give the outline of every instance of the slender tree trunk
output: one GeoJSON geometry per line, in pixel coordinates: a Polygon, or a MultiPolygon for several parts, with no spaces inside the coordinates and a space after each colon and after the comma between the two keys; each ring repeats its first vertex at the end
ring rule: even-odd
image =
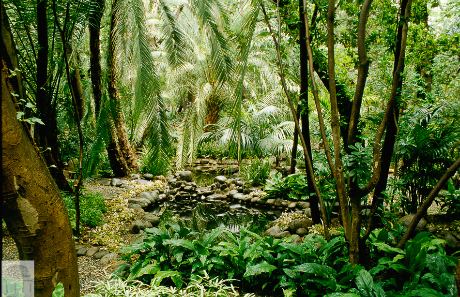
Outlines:
{"type": "Polygon", "coordinates": [[[380,156],[380,169],[378,179],[374,191],[371,212],[366,233],[363,239],[366,239],[374,228],[379,216],[375,215],[378,209],[383,206],[383,192],[386,188],[388,179],[389,170],[391,163],[391,157],[393,153],[396,138],[399,115],[399,100],[401,96],[402,82],[402,74],[404,70],[405,62],[405,53],[407,34],[412,0],[402,0],[400,6],[400,17],[396,42],[392,87],[389,101],[387,121],[386,122],[386,132],[382,152],[380,156]]]}
{"type": "MultiPolygon", "coordinates": [[[[16,119],[16,109],[11,94],[19,91],[8,80],[8,70],[7,65],[14,65],[11,60],[16,60],[7,55],[13,51],[2,52],[0,63],[1,76],[2,120],[2,202],[2,215],[16,243],[19,253],[19,258],[23,260],[34,260],[35,296],[40,297],[51,296],[53,289],[58,282],[63,282],[66,296],[79,296],[79,280],[77,268],[77,260],[68,215],[55,183],[38,151],[34,146],[32,138],[25,128],[16,119]]],[[[2,28],[9,27],[8,22],[4,17],[3,8],[3,3],[1,3],[2,28]]],[[[13,45],[4,43],[4,37],[2,33],[2,49],[13,45]]],[[[11,31],[6,39],[12,40],[11,31]]]]}
{"type": "Polygon", "coordinates": [[[36,104],[40,119],[45,123],[45,126],[36,125],[36,130],[38,143],[42,150],[47,164],[54,179],[61,190],[71,192],[72,190],[67,181],[63,173],[63,165],[60,158],[58,141],[57,116],[55,107],[52,103],[51,93],[49,95],[48,76],[48,28],[47,5],[47,0],[39,0],[37,3],[37,25],[38,43],[39,45],[36,64],[37,66],[36,81],[37,85],[36,104]]]}
{"type": "Polygon", "coordinates": [[[108,58],[108,69],[109,73],[108,78],[108,90],[111,109],[111,120],[109,129],[111,130],[109,134],[110,138],[108,146],[108,153],[110,164],[115,175],[120,176],[126,176],[133,170],[137,170],[138,168],[136,156],[129,142],[126,127],[124,116],[121,105],[121,99],[116,84],[117,73],[115,57],[115,43],[114,38],[116,26],[117,4],[117,0],[112,1],[112,8],[108,58]]]}
{"type": "Polygon", "coordinates": [[[96,9],[92,10],[89,17],[90,20],[89,25],[89,36],[90,58],[90,68],[92,88],[94,100],[95,108],[95,118],[97,118],[100,112],[102,97],[102,86],[101,77],[102,73],[101,66],[100,35],[101,22],[103,14],[105,0],[93,0],[96,9]]]}
{"type": "MultiPolygon", "coordinates": [[[[294,128],[293,137],[293,144],[291,152],[290,172],[290,174],[294,174],[295,172],[297,161],[297,157],[298,137],[298,133],[297,129],[294,128]]],[[[301,106],[300,101],[299,104],[297,106],[296,117],[299,122],[300,119],[300,114],[301,106]]]]}
{"type": "Polygon", "coordinates": [[[279,76],[282,88],[287,98],[292,117],[293,117],[296,129],[298,130],[303,150],[304,156],[307,166],[307,170],[306,174],[311,175],[313,183],[313,189],[318,198],[321,208],[321,214],[323,222],[324,232],[326,239],[329,239],[328,223],[326,214],[324,201],[321,196],[319,189],[316,184],[314,177],[314,173],[312,161],[310,157],[307,152],[308,152],[305,139],[304,139],[299,122],[296,116],[296,111],[290,95],[288,90],[284,74],[284,70],[281,57],[280,46],[275,34],[269,21],[268,16],[263,3],[260,3],[261,9],[263,13],[265,22],[268,28],[274,44],[275,46],[277,57],[277,61],[279,72],[279,76]]]}
{"type": "Polygon", "coordinates": [[[56,4],[56,0],[53,0],[53,12],[56,26],[59,31],[63,47],[63,55],[67,80],[69,86],[72,99],[72,104],[74,109],[74,113],[79,139],[79,159],[78,176],[74,184],[75,188],[75,198],[74,198],[76,214],[76,235],[80,236],[80,218],[81,214],[80,209],[80,191],[83,184],[82,178],[83,170],[82,166],[83,160],[83,151],[84,143],[81,123],[82,115],[84,111],[84,98],[81,84],[79,68],[78,67],[78,63],[73,63],[73,69],[71,69],[70,61],[72,56],[71,35],[71,30],[67,30],[68,21],[70,13],[70,2],[67,3],[66,14],[63,26],[60,24],[57,13],[56,4]],[[68,37],[66,32],[70,32],[68,37]]]}
{"type": "Polygon", "coordinates": [[[334,29],[335,7],[335,0],[329,0],[327,18],[327,33],[328,39],[327,43],[328,49],[328,61],[329,83],[329,89],[331,108],[331,124],[334,152],[334,162],[335,166],[334,171],[334,175],[336,182],[337,195],[339,200],[342,218],[342,222],[345,230],[345,234],[349,244],[350,263],[358,263],[358,258],[359,248],[358,244],[359,230],[357,231],[353,229],[348,214],[348,202],[343,171],[343,166],[341,158],[341,148],[340,117],[338,107],[336,91],[335,70],[335,57],[334,48],[335,44],[334,29]]]}
{"type": "Polygon", "coordinates": [[[448,180],[450,178],[457,172],[460,167],[460,158],[458,158],[447,170],[444,174],[439,180],[417,211],[404,235],[399,242],[397,246],[399,248],[403,248],[405,244],[413,235],[415,231],[416,227],[421,219],[425,216],[428,209],[431,205],[438,194],[448,180]]]}
{"type": "MultiPolygon", "coordinates": [[[[309,125],[308,91],[308,59],[305,24],[303,0],[299,0],[299,31],[300,61],[300,84],[299,105],[302,106],[300,114],[302,127],[302,134],[305,140],[307,150],[310,160],[312,160],[311,143],[309,125]]],[[[310,200],[309,198],[312,220],[314,224],[320,223],[321,214],[318,203],[318,196],[312,191],[314,182],[313,180],[314,176],[310,174],[307,174],[308,189],[310,193],[310,200]]]]}

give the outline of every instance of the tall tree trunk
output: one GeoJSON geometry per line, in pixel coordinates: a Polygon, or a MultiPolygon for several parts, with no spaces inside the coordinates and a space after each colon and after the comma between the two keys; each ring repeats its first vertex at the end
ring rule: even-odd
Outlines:
{"type": "Polygon", "coordinates": [[[116,26],[117,4],[117,0],[112,1],[112,9],[109,41],[108,64],[108,69],[109,73],[108,78],[108,89],[111,111],[110,133],[109,134],[110,138],[108,146],[108,156],[114,174],[118,176],[126,176],[133,170],[137,170],[138,168],[136,156],[129,142],[126,127],[123,111],[122,112],[121,99],[116,84],[117,74],[115,53],[115,41],[114,39],[116,26]]]}
{"type": "MultiPolygon", "coordinates": [[[[290,172],[290,174],[294,174],[296,169],[297,161],[297,157],[298,137],[298,132],[296,128],[294,128],[293,137],[293,143],[291,153],[290,172]]],[[[296,117],[299,122],[300,120],[301,105],[299,101],[299,103],[297,106],[296,117]]]]}
{"type": "Polygon", "coordinates": [[[36,104],[38,113],[40,118],[45,124],[45,126],[36,125],[36,130],[38,143],[42,150],[47,164],[54,179],[61,190],[71,192],[72,190],[67,181],[63,173],[63,165],[59,153],[57,121],[57,116],[55,107],[52,103],[52,99],[49,93],[48,78],[48,28],[47,5],[47,0],[38,0],[36,9],[37,15],[37,25],[38,43],[39,45],[36,64],[37,68],[36,77],[37,90],[36,97],[36,104]]]}
{"type": "Polygon", "coordinates": [[[81,83],[80,74],[78,66],[78,54],[75,53],[77,63],[74,62],[73,69],[71,69],[72,49],[71,42],[72,30],[67,30],[68,21],[70,13],[70,2],[67,3],[66,16],[63,25],[61,26],[57,13],[56,0],[52,0],[55,25],[59,31],[63,47],[63,55],[67,80],[69,86],[72,99],[72,104],[74,108],[74,113],[79,139],[79,157],[78,176],[74,184],[75,188],[75,199],[74,197],[76,216],[76,235],[80,236],[80,191],[83,185],[82,178],[83,170],[82,166],[83,160],[83,150],[84,146],[83,133],[81,123],[82,115],[84,111],[84,98],[81,83]]]}
{"type": "Polygon", "coordinates": [[[283,66],[281,56],[280,46],[275,34],[269,21],[267,13],[263,3],[260,3],[261,9],[263,13],[265,22],[268,28],[274,44],[276,49],[277,61],[279,71],[278,72],[282,88],[288,101],[289,108],[292,116],[294,120],[295,126],[299,133],[300,140],[302,145],[304,157],[306,161],[307,169],[307,174],[312,176],[313,186],[312,190],[313,190],[318,198],[321,208],[321,214],[324,231],[325,238],[329,239],[328,221],[326,214],[324,201],[321,196],[319,189],[316,184],[314,177],[314,173],[312,161],[308,153],[306,143],[302,133],[301,132],[301,128],[298,120],[296,116],[296,110],[288,90],[287,85],[285,78],[283,66]]]}
{"type": "MultiPolygon", "coordinates": [[[[302,127],[302,135],[304,137],[308,155],[312,161],[311,143],[309,125],[308,91],[308,58],[306,36],[306,31],[304,13],[304,7],[303,0],[299,0],[299,31],[300,61],[300,83],[299,106],[302,106],[300,114],[302,127]]],[[[319,208],[317,195],[312,191],[314,182],[313,179],[315,177],[308,173],[307,169],[307,175],[308,190],[311,192],[309,200],[310,204],[312,220],[314,224],[320,223],[321,214],[319,208]]],[[[308,164],[305,164],[307,168],[308,164]]]]}
{"type": "Polygon", "coordinates": [[[100,38],[101,22],[103,14],[105,0],[93,0],[95,7],[91,12],[89,16],[89,36],[90,58],[90,69],[92,88],[94,100],[95,108],[95,118],[97,118],[100,112],[102,97],[102,86],[101,77],[102,73],[101,66],[100,38]]]}
{"type": "MultiPolygon", "coordinates": [[[[7,64],[17,68],[12,61],[17,60],[7,55],[15,51],[2,52],[0,63],[2,99],[2,198],[2,215],[16,243],[19,253],[19,258],[23,260],[34,260],[35,282],[35,297],[50,297],[57,282],[63,282],[66,296],[79,296],[79,280],[77,268],[77,260],[68,215],[55,183],[38,151],[34,146],[32,138],[28,132],[16,119],[16,111],[11,93],[19,92],[8,79],[8,71],[7,64]]],[[[4,40],[12,40],[11,31],[7,39],[2,33],[2,49],[13,46],[13,43],[7,44],[4,40]]],[[[1,6],[1,19],[2,28],[9,27],[8,22],[4,16],[3,2],[1,6]]]]}
{"type": "MultiPolygon", "coordinates": [[[[343,165],[341,157],[341,141],[340,118],[337,99],[335,75],[335,56],[334,49],[335,43],[334,30],[335,8],[335,0],[329,0],[327,18],[327,33],[328,61],[329,83],[329,89],[331,108],[331,124],[334,153],[334,175],[336,182],[337,197],[338,196],[345,233],[349,246],[349,256],[350,262],[354,264],[358,263],[359,257],[359,230],[357,230],[357,226],[354,225],[355,221],[350,221],[347,210],[348,208],[348,198],[346,190],[343,169],[343,165]]],[[[352,216],[356,215],[357,210],[352,208],[352,216]]]]}
{"type": "Polygon", "coordinates": [[[393,153],[396,138],[399,115],[399,100],[401,96],[402,82],[402,74],[404,70],[405,62],[405,53],[407,34],[412,0],[402,0],[400,6],[400,17],[396,42],[394,66],[392,87],[389,101],[388,112],[388,117],[386,123],[386,132],[382,151],[379,162],[381,167],[376,185],[374,191],[371,213],[368,223],[368,228],[364,238],[366,240],[379,218],[376,214],[377,210],[383,206],[383,192],[386,188],[388,179],[389,170],[391,163],[391,157],[393,153]]]}

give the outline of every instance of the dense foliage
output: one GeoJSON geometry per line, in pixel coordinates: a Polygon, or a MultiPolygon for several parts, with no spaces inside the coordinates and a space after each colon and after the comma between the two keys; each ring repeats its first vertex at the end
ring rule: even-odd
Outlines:
{"type": "MultiPolygon", "coordinates": [[[[107,210],[105,203],[105,199],[102,194],[89,192],[84,192],[80,198],[81,218],[81,223],[89,227],[95,227],[101,225],[103,222],[103,215],[107,210]]],[[[68,212],[72,227],[75,228],[75,220],[76,214],[75,205],[73,197],[67,194],[62,195],[68,212]]]]}
{"type": "Polygon", "coordinates": [[[278,239],[268,236],[262,236],[245,229],[235,234],[225,228],[216,228],[204,233],[196,232],[179,222],[164,221],[160,227],[147,229],[145,238],[141,242],[126,248],[123,258],[129,263],[119,269],[118,276],[128,280],[139,280],[147,284],[170,285],[180,288],[205,276],[229,279],[244,292],[252,292],[272,296],[343,296],[338,293],[346,293],[351,296],[457,296],[454,273],[456,259],[445,254],[442,240],[434,238],[428,233],[420,233],[402,249],[391,247],[397,239],[397,233],[383,229],[376,230],[372,233],[369,244],[370,260],[366,266],[348,264],[347,245],[342,236],[337,236],[327,242],[321,235],[309,234],[300,242],[294,242],[295,238],[278,239]]]}

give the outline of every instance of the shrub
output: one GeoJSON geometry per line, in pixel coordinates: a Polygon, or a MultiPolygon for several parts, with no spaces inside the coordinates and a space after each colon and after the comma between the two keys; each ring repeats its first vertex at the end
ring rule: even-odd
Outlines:
{"type": "Polygon", "coordinates": [[[375,230],[370,238],[371,260],[367,269],[359,265],[349,265],[347,246],[343,236],[334,237],[328,242],[321,236],[312,234],[305,236],[302,243],[292,242],[293,237],[278,239],[268,236],[261,236],[244,229],[235,234],[224,228],[217,228],[203,234],[195,232],[180,223],[174,222],[162,222],[159,228],[146,229],[146,236],[143,241],[126,248],[123,257],[128,263],[117,271],[117,275],[127,280],[139,280],[147,284],[174,286],[180,289],[203,277],[230,279],[244,292],[251,292],[265,296],[344,296],[385,296],[385,292],[390,296],[456,296],[457,292],[454,275],[455,259],[446,255],[442,246],[443,240],[433,238],[429,233],[421,233],[407,243],[404,249],[396,249],[389,244],[396,240],[394,235],[385,230],[375,230]]]}
{"type": "Polygon", "coordinates": [[[283,178],[280,173],[276,173],[271,175],[269,181],[268,179],[264,190],[267,194],[266,198],[276,198],[294,200],[307,200],[309,196],[307,181],[305,175],[300,173],[292,174],[287,176],[283,178]]]}
{"type": "Polygon", "coordinates": [[[268,177],[270,173],[270,161],[263,159],[253,159],[249,164],[242,167],[242,175],[245,180],[253,186],[260,186],[265,184],[268,177]]]}
{"type": "MultiPolygon", "coordinates": [[[[103,222],[103,214],[107,211],[104,198],[101,194],[97,193],[83,192],[80,199],[81,223],[87,226],[92,227],[100,226],[103,222]]],[[[75,228],[75,220],[76,215],[74,197],[68,194],[63,194],[64,202],[67,208],[72,227],[75,228]]]]}

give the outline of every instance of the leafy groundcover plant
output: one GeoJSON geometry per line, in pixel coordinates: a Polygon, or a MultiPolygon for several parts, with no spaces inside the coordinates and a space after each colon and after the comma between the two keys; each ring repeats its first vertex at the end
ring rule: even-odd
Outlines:
{"type": "Polygon", "coordinates": [[[196,232],[181,223],[173,222],[162,222],[158,228],[147,229],[145,238],[141,242],[125,248],[123,257],[126,262],[115,274],[126,281],[140,281],[144,284],[170,286],[180,289],[204,277],[225,279],[241,292],[248,292],[266,296],[457,296],[454,273],[456,260],[445,253],[442,240],[434,238],[428,233],[420,233],[401,250],[391,246],[395,239],[394,235],[383,229],[375,230],[371,237],[369,249],[371,259],[368,267],[349,264],[347,246],[343,236],[336,236],[328,242],[320,235],[311,234],[304,237],[301,243],[294,242],[294,238],[276,239],[272,237],[259,235],[244,229],[235,234],[224,228],[217,228],[205,233],[196,232]]]}

